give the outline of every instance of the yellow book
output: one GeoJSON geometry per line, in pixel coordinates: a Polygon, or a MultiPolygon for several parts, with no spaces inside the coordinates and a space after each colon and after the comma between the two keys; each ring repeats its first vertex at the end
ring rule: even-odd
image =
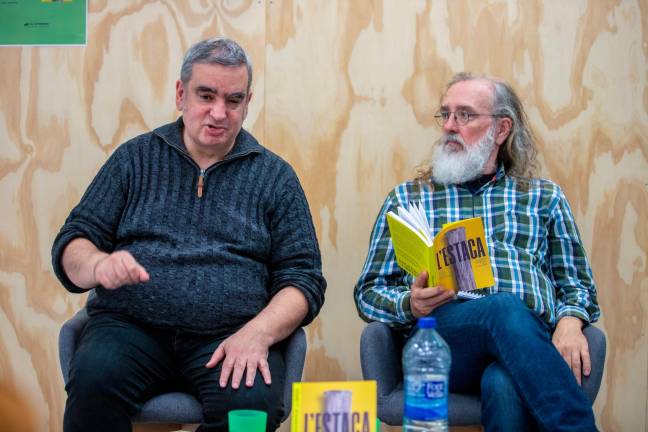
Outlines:
{"type": "Polygon", "coordinates": [[[293,383],[291,432],[334,432],[353,431],[376,432],[377,406],[377,386],[375,381],[342,381],[338,382],[301,382],[293,383]]]}
{"type": "Polygon", "coordinates": [[[433,237],[423,208],[420,204],[406,208],[398,207],[398,213],[388,212],[387,219],[398,264],[403,270],[417,277],[423,270],[429,273],[428,286],[440,286],[453,291],[466,291],[493,286],[494,281],[483,224],[480,217],[465,219],[447,224],[433,237]]]}

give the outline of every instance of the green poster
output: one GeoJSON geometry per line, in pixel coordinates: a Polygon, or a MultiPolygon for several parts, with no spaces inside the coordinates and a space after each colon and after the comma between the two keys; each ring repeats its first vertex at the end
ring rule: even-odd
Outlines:
{"type": "Polygon", "coordinates": [[[86,22],[87,0],[0,0],[0,45],[84,45],[86,41],[86,22]]]}

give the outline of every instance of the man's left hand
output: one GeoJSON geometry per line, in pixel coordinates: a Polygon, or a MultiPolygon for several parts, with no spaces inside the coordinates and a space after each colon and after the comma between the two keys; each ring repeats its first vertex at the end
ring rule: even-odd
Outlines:
{"type": "Polygon", "coordinates": [[[574,374],[579,385],[581,384],[581,375],[589,376],[591,369],[591,364],[587,340],[582,331],[583,322],[579,318],[567,316],[559,320],[552,338],[553,343],[574,374]]]}
{"type": "Polygon", "coordinates": [[[212,368],[222,361],[222,366],[219,383],[222,388],[226,387],[231,375],[231,385],[233,389],[238,389],[242,378],[245,373],[245,383],[246,387],[252,387],[258,368],[266,385],[271,385],[271,377],[269,365],[267,360],[271,340],[262,329],[258,329],[251,321],[220,344],[206,365],[207,368],[212,368]]]}

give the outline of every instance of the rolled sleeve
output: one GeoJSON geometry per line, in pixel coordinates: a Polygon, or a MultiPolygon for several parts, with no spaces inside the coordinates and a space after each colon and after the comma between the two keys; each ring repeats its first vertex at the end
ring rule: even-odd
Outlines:
{"type": "Polygon", "coordinates": [[[383,322],[391,327],[400,329],[410,327],[414,319],[410,306],[410,288],[413,278],[402,270],[397,263],[386,218],[387,212],[394,209],[399,205],[396,194],[392,191],[385,201],[373,227],[370,239],[368,254],[361,274],[354,290],[355,301],[359,316],[367,322],[374,321],[383,322]]]}
{"type": "Polygon", "coordinates": [[[308,312],[301,325],[306,326],[317,316],[324,302],[326,283],[322,273],[321,255],[310,211],[305,195],[297,177],[292,169],[287,169],[284,181],[280,183],[276,196],[275,207],[271,220],[272,254],[270,266],[271,284],[271,295],[275,295],[280,290],[288,286],[293,286],[302,292],[308,303],[308,312]]]}
{"type": "Polygon", "coordinates": [[[115,231],[126,201],[126,193],[123,186],[123,172],[120,166],[120,153],[118,149],[100,170],[91,183],[78,204],[72,211],[53,242],[52,251],[52,264],[55,274],[67,290],[74,293],[80,293],[88,291],[73,284],[67,276],[62,264],[62,256],[67,245],[76,238],[84,238],[90,241],[100,250],[107,252],[112,252],[114,248],[115,231]]]}
{"type": "Polygon", "coordinates": [[[556,317],[558,321],[565,316],[575,316],[587,322],[594,322],[599,319],[600,311],[597,299],[597,295],[591,268],[581,241],[580,236],[568,203],[562,192],[558,188],[558,201],[552,212],[549,238],[551,273],[556,292],[556,317]]]}

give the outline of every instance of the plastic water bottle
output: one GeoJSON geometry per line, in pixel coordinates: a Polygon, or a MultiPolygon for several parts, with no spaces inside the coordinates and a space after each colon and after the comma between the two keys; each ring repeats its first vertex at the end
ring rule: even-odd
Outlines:
{"type": "Polygon", "coordinates": [[[434,432],[448,430],[448,380],[451,364],[451,354],[448,345],[436,331],[436,319],[431,316],[418,319],[416,332],[408,341],[403,351],[402,361],[404,374],[404,409],[403,430],[407,432],[429,431],[434,432]]]}

